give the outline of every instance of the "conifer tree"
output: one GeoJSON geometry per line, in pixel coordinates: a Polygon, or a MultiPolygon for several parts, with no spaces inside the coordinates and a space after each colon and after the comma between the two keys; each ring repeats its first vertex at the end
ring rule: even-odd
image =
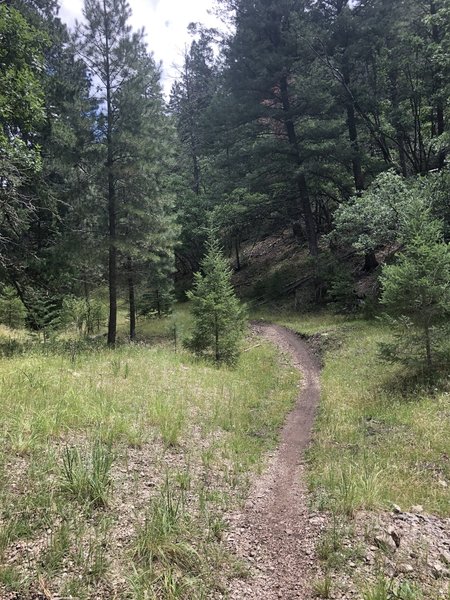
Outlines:
{"type": "Polygon", "coordinates": [[[120,133],[120,118],[124,115],[120,108],[120,90],[136,78],[143,45],[143,31],[132,33],[128,22],[131,12],[127,0],[85,0],[84,13],[86,24],[80,25],[78,33],[78,49],[97,84],[97,99],[103,107],[104,115],[100,121],[101,141],[104,147],[105,169],[98,175],[107,206],[109,306],[108,335],[108,345],[114,345],[116,340],[117,320],[118,269],[117,226],[117,169],[122,157],[121,149],[118,137],[120,133]]]}
{"type": "Polygon", "coordinates": [[[398,332],[397,344],[384,346],[384,357],[410,363],[425,363],[429,371],[434,365],[436,352],[450,350],[441,345],[442,340],[448,345],[450,306],[450,246],[444,241],[442,233],[442,222],[432,218],[429,210],[416,211],[408,216],[403,227],[403,239],[405,246],[396,263],[384,267],[381,279],[383,290],[381,301],[398,332]]]}
{"type": "Polygon", "coordinates": [[[213,233],[210,233],[207,243],[207,251],[201,265],[203,271],[195,273],[193,290],[188,293],[188,297],[192,302],[192,312],[195,322],[193,335],[188,344],[191,349],[202,355],[212,355],[216,362],[224,362],[232,365],[239,357],[239,345],[243,335],[245,324],[245,310],[235,294],[231,281],[231,270],[213,233]]]}

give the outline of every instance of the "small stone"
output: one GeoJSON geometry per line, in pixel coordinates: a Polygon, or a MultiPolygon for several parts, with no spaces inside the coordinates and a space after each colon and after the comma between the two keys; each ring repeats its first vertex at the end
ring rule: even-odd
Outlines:
{"type": "Polygon", "coordinates": [[[399,547],[401,542],[401,538],[399,534],[394,527],[390,526],[387,531],[390,536],[394,542],[396,547],[398,548],[399,547]]]}
{"type": "Polygon", "coordinates": [[[390,536],[385,534],[375,536],[374,541],[375,546],[380,549],[384,551],[396,551],[396,545],[394,541],[390,536]]]}
{"type": "Polygon", "coordinates": [[[392,512],[396,514],[398,514],[402,513],[402,511],[399,505],[395,504],[392,504],[392,512]]]}
{"type": "Polygon", "coordinates": [[[408,574],[414,572],[414,568],[410,564],[406,563],[399,565],[398,570],[401,573],[408,574]]]}
{"type": "Polygon", "coordinates": [[[414,513],[423,513],[424,509],[422,505],[416,505],[412,507],[411,510],[414,513]]]}
{"type": "Polygon", "coordinates": [[[438,578],[442,576],[444,570],[442,565],[438,562],[434,562],[436,563],[429,563],[429,566],[434,577],[438,578]]]}
{"type": "Polygon", "coordinates": [[[449,487],[448,486],[448,483],[444,480],[443,479],[439,479],[438,484],[445,488],[449,487]]]}
{"type": "Polygon", "coordinates": [[[446,551],[447,550],[442,550],[439,555],[440,560],[445,564],[449,565],[450,567],[450,552],[446,551]]]}

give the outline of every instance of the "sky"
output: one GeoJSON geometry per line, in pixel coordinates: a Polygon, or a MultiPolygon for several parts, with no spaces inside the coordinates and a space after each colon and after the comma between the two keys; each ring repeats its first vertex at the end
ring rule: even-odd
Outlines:
{"type": "MultiPolygon", "coordinates": [[[[173,81],[177,74],[177,69],[175,65],[181,66],[183,50],[190,43],[190,37],[187,31],[188,24],[192,22],[200,22],[208,26],[218,26],[218,20],[207,12],[214,6],[214,0],[129,0],[132,11],[131,25],[136,29],[145,28],[148,46],[154,54],[156,60],[163,62],[163,82],[165,93],[169,92],[173,81]]],[[[60,0],[61,8],[58,16],[70,26],[74,26],[75,20],[82,20],[82,12],[83,0],[60,0]]]]}

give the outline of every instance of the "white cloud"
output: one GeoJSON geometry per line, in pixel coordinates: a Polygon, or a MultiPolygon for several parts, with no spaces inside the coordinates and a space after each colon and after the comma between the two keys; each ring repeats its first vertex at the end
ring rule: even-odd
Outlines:
{"type": "MultiPolygon", "coordinates": [[[[163,63],[164,86],[167,93],[170,89],[173,80],[176,76],[177,70],[173,65],[181,65],[183,50],[190,42],[190,37],[187,32],[187,27],[190,22],[200,22],[208,26],[218,26],[218,20],[207,12],[213,7],[214,0],[129,0],[132,11],[131,25],[137,29],[144,28],[149,49],[153,52],[156,60],[163,63]]],[[[60,0],[61,7],[60,14],[61,19],[72,27],[76,20],[82,20],[82,14],[83,0],[60,0]]]]}

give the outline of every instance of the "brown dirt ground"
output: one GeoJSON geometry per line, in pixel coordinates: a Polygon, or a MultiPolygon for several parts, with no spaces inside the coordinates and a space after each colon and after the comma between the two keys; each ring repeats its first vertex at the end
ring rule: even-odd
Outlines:
{"type": "Polygon", "coordinates": [[[235,599],[270,599],[281,598],[285,600],[297,599],[308,600],[311,596],[310,583],[317,568],[317,561],[314,551],[315,542],[325,525],[324,517],[308,510],[304,470],[304,452],[310,441],[315,415],[319,400],[319,363],[302,340],[294,333],[280,326],[265,324],[256,324],[256,332],[276,344],[282,352],[289,355],[295,367],[301,371],[303,376],[302,385],[295,408],[289,416],[283,429],[279,448],[271,457],[267,470],[255,483],[242,512],[229,516],[230,528],[228,543],[233,550],[249,567],[249,576],[233,581],[228,597],[235,599]]]}

